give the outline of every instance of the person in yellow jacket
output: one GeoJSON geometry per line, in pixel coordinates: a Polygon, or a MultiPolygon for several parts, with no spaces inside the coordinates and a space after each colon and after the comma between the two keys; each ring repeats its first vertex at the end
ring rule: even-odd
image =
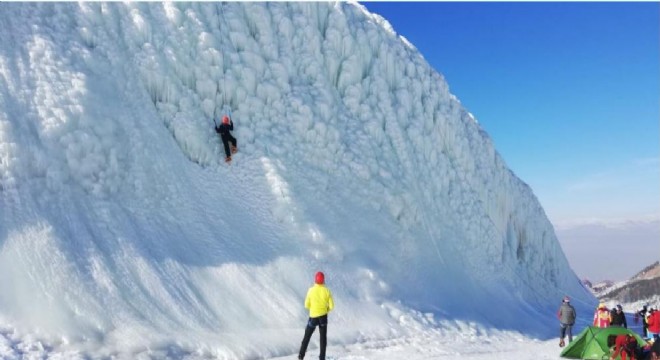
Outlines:
{"type": "Polygon", "coordinates": [[[601,328],[605,328],[610,326],[611,318],[610,312],[604,303],[600,303],[595,311],[594,315],[593,326],[601,328]]]}
{"type": "Polygon", "coordinates": [[[299,353],[298,359],[303,360],[311,337],[317,326],[319,327],[320,337],[320,351],[319,360],[325,360],[326,347],[327,341],[327,331],[328,319],[327,315],[334,307],[331,291],[325,285],[324,276],[323,272],[318,271],[315,275],[315,284],[308,289],[304,304],[306,309],[309,309],[309,317],[304,336],[299,353]]]}

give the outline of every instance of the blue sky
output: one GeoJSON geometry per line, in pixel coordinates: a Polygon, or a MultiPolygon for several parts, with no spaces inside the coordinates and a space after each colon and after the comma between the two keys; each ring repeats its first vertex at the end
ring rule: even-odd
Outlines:
{"type": "Polygon", "coordinates": [[[476,118],[493,139],[497,149],[512,170],[532,187],[551,220],[555,223],[589,218],[618,219],[660,214],[660,44],[659,3],[550,3],[396,2],[382,3],[369,2],[362,5],[386,18],[398,33],[414,44],[433,67],[445,76],[451,91],[476,118]]]}

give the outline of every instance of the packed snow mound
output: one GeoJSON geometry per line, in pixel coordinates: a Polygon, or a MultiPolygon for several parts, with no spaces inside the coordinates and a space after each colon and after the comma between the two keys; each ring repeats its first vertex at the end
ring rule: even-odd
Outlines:
{"type": "Polygon", "coordinates": [[[331,317],[335,344],[398,336],[415,327],[460,327],[465,323],[546,333],[560,298],[567,294],[591,307],[595,301],[569,268],[549,222],[532,191],[509,170],[478,123],[450,93],[445,81],[410,44],[399,37],[385,20],[353,3],[6,3],[0,17],[0,49],[0,295],[0,327],[44,337],[54,345],[109,355],[160,349],[166,353],[241,358],[283,355],[296,352],[306,315],[301,302],[316,270],[324,270],[337,305],[331,317]],[[212,124],[224,113],[233,116],[240,151],[229,167],[212,124]]]}

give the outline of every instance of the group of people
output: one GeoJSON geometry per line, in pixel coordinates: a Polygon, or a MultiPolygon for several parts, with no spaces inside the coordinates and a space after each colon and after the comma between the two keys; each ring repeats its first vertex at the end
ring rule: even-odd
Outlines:
{"type": "MultiPolygon", "coordinates": [[[[324,360],[327,342],[328,313],[334,308],[334,304],[331,292],[325,285],[325,275],[319,271],[315,275],[315,284],[309,288],[304,302],[305,308],[309,310],[309,317],[299,352],[298,359],[303,360],[313,332],[318,326],[320,335],[320,359],[324,360]]],[[[622,360],[629,358],[633,360],[645,358],[655,360],[660,360],[660,311],[646,306],[635,314],[643,319],[644,337],[653,338],[654,342],[650,349],[643,350],[642,344],[637,344],[637,339],[629,334],[614,335],[608,338],[608,346],[612,348],[611,360],[621,356],[622,360]]],[[[610,311],[604,303],[600,303],[594,314],[593,325],[600,328],[611,327],[628,327],[625,314],[620,303],[610,311]]],[[[557,313],[560,323],[560,347],[566,346],[564,338],[568,337],[569,344],[573,340],[572,331],[577,315],[575,308],[571,305],[569,296],[565,296],[557,313]]]]}
{"type": "MultiPolygon", "coordinates": [[[[622,360],[629,358],[633,360],[647,359],[656,360],[660,360],[660,311],[644,306],[642,310],[638,311],[635,315],[636,323],[641,317],[643,325],[643,336],[654,341],[651,347],[643,346],[645,344],[638,344],[635,336],[628,334],[613,335],[608,338],[608,346],[612,348],[612,353],[610,359],[613,360],[620,356],[622,360]]],[[[619,327],[628,328],[626,317],[620,304],[610,311],[604,303],[600,303],[594,312],[593,325],[600,328],[611,327],[619,327]]],[[[557,315],[560,322],[560,347],[565,346],[565,337],[568,337],[569,344],[572,340],[572,327],[574,326],[576,317],[576,310],[570,303],[570,298],[565,296],[559,309],[557,315]]]]}
{"type": "Polygon", "coordinates": [[[628,327],[626,318],[621,305],[620,304],[610,310],[607,307],[604,303],[600,303],[597,308],[594,314],[593,325],[596,327],[603,328],[611,326],[615,326],[627,328],[628,327]]]}
{"type": "MultiPolygon", "coordinates": [[[[309,317],[299,352],[298,359],[303,360],[312,335],[316,328],[319,327],[320,339],[320,359],[325,360],[327,340],[328,313],[333,309],[334,305],[330,290],[325,285],[323,272],[317,272],[315,276],[315,283],[308,291],[304,302],[305,308],[309,309],[309,317]]],[[[643,336],[654,339],[654,343],[647,359],[660,360],[660,311],[645,305],[642,310],[635,313],[635,321],[641,318],[643,326],[643,336]]],[[[600,328],[615,326],[628,328],[625,314],[620,303],[610,311],[604,303],[600,303],[594,312],[593,325],[600,328]]],[[[620,355],[622,360],[626,360],[626,354],[633,360],[640,358],[639,347],[634,336],[626,334],[608,337],[608,346],[613,347],[612,360],[620,355]]],[[[560,323],[560,347],[566,346],[564,338],[568,337],[569,344],[573,340],[572,331],[577,315],[575,308],[570,303],[570,298],[565,296],[557,313],[560,323]]],[[[237,153],[237,140],[232,136],[233,124],[229,116],[224,115],[220,124],[215,126],[215,131],[220,135],[226,156],[225,161],[231,163],[231,155],[237,153]]]]}
{"type": "MultiPolygon", "coordinates": [[[[660,335],[660,311],[654,308],[649,308],[646,304],[642,309],[635,314],[635,320],[637,323],[641,317],[642,324],[642,335],[647,338],[657,340],[660,335]]],[[[594,314],[594,326],[600,327],[617,326],[621,326],[627,328],[626,318],[621,305],[617,305],[615,309],[609,311],[605,305],[600,303],[594,314]]]]}
{"type": "MultiPolygon", "coordinates": [[[[324,360],[327,341],[328,312],[332,310],[334,306],[331,292],[325,285],[323,272],[317,272],[315,276],[315,284],[308,290],[305,302],[305,308],[309,309],[309,317],[300,349],[298,359],[303,359],[312,335],[316,328],[319,327],[320,337],[320,359],[324,360]]],[[[654,338],[654,349],[650,352],[652,360],[660,360],[660,311],[646,306],[635,314],[635,320],[642,319],[644,337],[654,338]]],[[[628,328],[625,314],[620,304],[610,311],[604,303],[600,303],[594,313],[593,325],[602,328],[613,326],[628,328]]],[[[560,348],[566,345],[564,338],[568,337],[569,344],[573,339],[572,331],[577,315],[575,308],[570,303],[570,298],[566,295],[557,314],[560,322],[560,348]]],[[[215,131],[220,135],[226,156],[225,161],[231,163],[231,155],[237,152],[237,140],[232,135],[233,123],[229,116],[224,115],[220,124],[215,126],[215,131]]],[[[639,355],[632,349],[637,349],[637,341],[633,336],[625,334],[608,340],[610,347],[614,346],[614,352],[611,359],[621,355],[622,360],[626,360],[626,354],[633,360],[639,355]]]]}
{"type": "MultiPolygon", "coordinates": [[[[608,339],[608,345],[612,350],[610,359],[613,360],[620,356],[622,360],[630,359],[635,360],[647,359],[652,360],[660,360],[660,311],[646,306],[634,315],[643,319],[644,337],[653,339],[653,345],[649,347],[638,344],[635,336],[628,334],[611,335],[608,339]]],[[[318,326],[320,337],[320,360],[325,360],[327,340],[328,313],[335,308],[331,292],[325,285],[325,274],[318,271],[315,275],[315,284],[308,290],[304,304],[305,308],[309,310],[309,317],[299,352],[298,359],[303,360],[312,335],[318,326]]],[[[615,326],[627,328],[627,321],[621,305],[618,305],[611,311],[601,302],[594,313],[593,325],[600,328],[615,326]]],[[[565,296],[557,313],[560,323],[560,347],[566,346],[564,338],[568,337],[569,344],[573,340],[572,331],[577,315],[575,308],[571,305],[569,296],[565,296]]]]}
{"type": "MultiPolygon", "coordinates": [[[[330,290],[325,285],[323,272],[317,272],[315,276],[315,284],[308,290],[305,301],[305,308],[309,309],[309,317],[299,353],[298,359],[303,360],[311,337],[316,328],[319,327],[320,337],[320,359],[324,360],[327,341],[328,312],[332,310],[334,305],[330,290]]],[[[653,360],[660,360],[660,311],[653,308],[649,309],[646,305],[635,314],[635,320],[642,319],[644,336],[655,340],[650,353],[653,360]]],[[[621,305],[618,305],[610,311],[604,303],[600,303],[594,314],[593,325],[602,328],[611,326],[628,327],[625,315],[621,305]]],[[[573,339],[572,331],[577,315],[575,308],[570,303],[570,298],[566,296],[562,299],[562,304],[557,314],[560,322],[560,348],[566,345],[564,338],[568,337],[569,344],[573,339]]],[[[230,164],[232,155],[238,151],[236,138],[232,136],[233,124],[229,116],[224,115],[220,124],[215,126],[215,131],[220,135],[226,156],[225,161],[230,164]]],[[[610,347],[614,346],[614,352],[611,359],[621,355],[622,360],[626,360],[626,354],[634,360],[636,355],[632,348],[637,349],[637,341],[632,335],[624,334],[608,340],[610,347]]]]}
{"type": "Polygon", "coordinates": [[[612,349],[611,351],[610,360],[614,360],[620,356],[621,360],[627,360],[628,358],[631,360],[660,360],[660,341],[654,341],[652,345],[648,345],[638,344],[637,339],[632,334],[619,334],[617,335],[610,335],[607,340],[607,345],[612,349]]]}
{"type": "Polygon", "coordinates": [[[656,341],[660,339],[660,310],[653,308],[649,308],[646,304],[642,309],[635,314],[635,320],[641,318],[643,327],[643,332],[647,338],[654,338],[656,341]]]}

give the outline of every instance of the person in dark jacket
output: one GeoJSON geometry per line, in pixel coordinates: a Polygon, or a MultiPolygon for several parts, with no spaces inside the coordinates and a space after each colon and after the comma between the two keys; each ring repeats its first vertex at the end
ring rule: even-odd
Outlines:
{"type": "Polygon", "coordinates": [[[627,321],[621,305],[619,303],[613,311],[611,315],[612,319],[610,326],[615,326],[627,328],[627,321]]]}
{"type": "Polygon", "coordinates": [[[231,154],[235,154],[237,151],[237,141],[232,135],[229,131],[233,131],[233,123],[227,115],[223,115],[222,122],[220,125],[215,127],[215,131],[219,134],[223,143],[226,156],[225,162],[231,162],[231,154]]]}
{"type": "Polygon", "coordinates": [[[562,304],[557,314],[560,322],[560,341],[559,346],[562,347],[565,345],[564,339],[567,334],[569,342],[569,344],[572,340],[572,328],[575,323],[576,316],[576,312],[574,307],[570,303],[570,298],[567,296],[565,296],[562,302],[562,304]]]}
{"type": "Polygon", "coordinates": [[[635,314],[635,322],[639,321],[637,319],[641,318],[642,324],[642,337],[647,337],[648,324],[646,319],[648,306],[644,305],[642,309],[636,313],[635,314]]]}

